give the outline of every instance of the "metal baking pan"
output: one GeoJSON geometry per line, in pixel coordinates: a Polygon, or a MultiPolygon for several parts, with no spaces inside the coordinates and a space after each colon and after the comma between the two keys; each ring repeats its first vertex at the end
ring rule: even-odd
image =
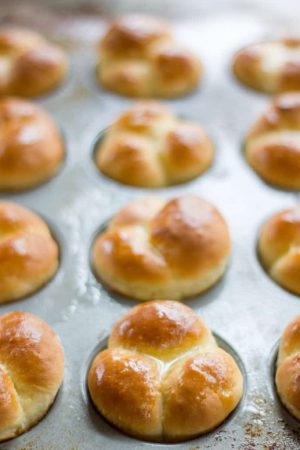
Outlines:
{"type": "Polygon", "coordinates": [[[244,135],[268,102],[268,97],[244,88],[235,81],[230,72],[230,63],[233,53],[245,44],[290,33],[299,26],[300,6],[298,1],[220,1],[174,0],[139,2],[132,0],[95,1],[87,7],[82,0],[42,0],[36,3],[16,2],[0,2],[0,21],[31,27],[41,31],[65,48],[71,58],[69,77],[62,87],[49,95],[36,100],[52,114],[61,128],[65,138],[67,157],[63,168],[53,180],[32,191],[0,197],[18,202],[38,212],[48,219],[61,248],[61,263],[58,273],[52,281],[37,293],[16,303],[0,306],[0,314],[17,309],[33,312],[54,326],[62,339],[66,356],[66,371],[63,385],[53,406],[45,418],[26,434],[0,445],[0,450],[134,450],[140,448],[147,450],[183,449],[250,450],[295,450],[300,448],[300,425],[289,416],[278,401],[273,383],[274,365],[280,335],[284,327],[300,310],[299,298],[282,289],[271,280],[261,267],[256,255],[256,240],[259,227],[273,212],[295,205],[299,200],[299,194],[275,189],[265,184],[254,174],[245,161],[241,150],[244,135]],[[95,233],[115,211],[136,197],[150,193],[170,197],[189,192],[197,193],[211,201],[222,211],[231,229],[233,249],[229,267],[224,278],[214,287],[202,295],[186,302],[204,318],[208,326],[223,339],[222,343],[235,355],[246,374],[245,396],[240,406],[225,423],[211,433],[188,442],[170,445],[145,443],[126,436],[105,422],[95,411],[89,401],[85,387],[86,373],[92,353],[102,345],[115,321],[137,302],[113,294],[100,285],[94,276],[89,264],[90,246],[95,233]],[[187,183],[167,188],[151,190],[123,186],[97,173],[92,158],[92,150],[96,137],[133,101],[104,91],[97,84],[95,78],[96,54],[94,44],[103,31],[106,20],[118,13],[140,10],[170,18],[178,37],[201,56],[205,69],[205,76],[199,89],[187,97],[166,102],[175,113],[203,124],[216,145],[216,161],[209,171],[199,178],[187,183]]]}

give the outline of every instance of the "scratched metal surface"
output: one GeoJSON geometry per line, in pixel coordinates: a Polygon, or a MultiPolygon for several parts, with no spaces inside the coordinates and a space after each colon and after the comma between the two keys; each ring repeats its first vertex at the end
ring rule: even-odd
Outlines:
{"type": "Polygon", "coordinates": [[[134,198],[149,193],[146,189],[124,187],[98,174],[91,159],[94,138],[132,101],[106,92],[97,86],[94,75],[95,59],[94,42],[102,32],[106,18],[119,12],[143,9],[142,1],[99,1],[93,6],[78,6],[81,1],[41,1],[36,4],[20,2],[4,2],[0,6],[0,23],[16,23],[37,28],[62,45],[68,53],[71,61],[69,77],[63,87],[38,101],[55,117],[65,136],[67,159],[60,174],[48,183],[32,191],[21,194],[0,196],[18,202],[39,212],[49,219],[58,238],[62,252],[61,264],[55,279],[39,292],[26,299],[0,308],[0,313],[18,309],[36,313],[55,327],[62,340],[66,356],[66,372],[63,386],[50,412],[37,426],[22,436],[0,445],[1,450],[110,450],[134,450],[141,447],[146,450],[183,449],[295,450],[300,448],[299,425],[287,415],[278,402],[273,389],[273,365],[278,339],[284,326],[300,309],[299,298],[281,289],[263,271],[256,257],[256,238],[260,224],[275,211],[296,204],[299,194],[277,190],[266,185],[250,170],[243,158],[241,147],[244,134],[266,105],[269,98],[241,87],[231,76],[229,66],[232,55],[242,45],[297,30],[298,1],[228,1],[200,2],[193,0],[182,2],[175,0],[145,2],[145,9],[171,18],[177,35],[201,56],[205,67],[205,75],[201,87],[190,96],[167,102],[174,112],[204,124],[216,144],[216,158],[213,167],[200,178],[182,185],[154,191],[159,195],[170,197],[191,191],[203,196],[219,207],[229,223],[234,248],[225,278],[207,293],[187,302],[230,347],[245,369],[247,379],[245,397],[241,405],[228,421],[212,433],[189,442],[173,445],[150,444],[132,439],[114,429],[98,416],[89,403],[85,387],[85,377],[90,357],[109,332],[113,323],[135,303],[107,292],[95,279],[89,267],[89,249],[95,230],[116,211],[134,198]]]}

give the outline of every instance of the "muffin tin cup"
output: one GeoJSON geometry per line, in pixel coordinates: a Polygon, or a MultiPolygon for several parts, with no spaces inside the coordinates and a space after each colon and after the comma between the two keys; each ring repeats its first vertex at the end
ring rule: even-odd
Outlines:
{"type": "MultiPolygon", "coordinates": [[[[109,285],[97,274],[93,265],[92,257],[93,247],[97,237],[106,231],[113,216],[111,216],[100,225],[92,234],[88,248],[87,260],[89,261],[89,268],[95,284],[100,289],[104,289],[108,294],[111,297],[116,301],[131,307],[135,306],[138,303],[143,303],[148,300],[140,300],[137,298],[132,298],[125,294],[119,292],[109,285]]],[[[213,301],[214,297],[217,296],[224,286],[226,282],[226,276],[230,266],[230,255],[224,272],[218,280],[199,294],[187,297],[179,301],[189,304],[192,308],[193,301],[198,300],[204,305],[208,302],[213,301]]]]}
{"type": "MultiPolygon", "coordinates": [[[[230,426],[230,423],[235,420],[237,415],[242,414],[247,397],[247,393],[248,387],[246,370],[243,362],[240,356],[229,343],[217,334],[212,332],[217,342],[218,346],[231,355],[237,364],[242,374],[244,381],[244,389],[242,397],[239,403],[236,407],[226,418],[221,424],[211,431],[197,437],[176,443],[168,442],[153,442],[135,438],[126,434],[127,437],[133,441],[142,442],[155,446],[159,445],[165,448],[169,446],[173,448],[186,443],[201,439],[201,437],[222,431],[225,427],[230,426]]],[[[124,433],[108,421],[96,408],[90,396],[88,388],[88,374],[93,361],[97,355],[108,347],[108,343],[109,337],[107,336],[100,341],[92,350],[81,368],[81,391],[83,400],[87,407],[90,415],[95,426],[101,432],[108,427],[118,433],[119,433],[121,439],[124,433]]]]}
{"type": "MultiPolygon", "coordinates": [[[[141,190],[141,189],[150,195],[155,195],[155,192],[161,190],[166,190],[175,187],[188,186],[194,182],[208,175],[216,166],[216,160],[218,156],[218,141],[216,136],[211,136],[210,132],[208,136],[211,141],[213,145],[214,156],[210,165],[205,171],[198,175],[185,181],[180,182],[171,184],[170,185],[153,187],[141,186],[132,185],[124,183],[116,179],[110,177],[102,172],[98,167],[96,162],[96,158],[98,151],[101,152],[101,143],[103,140],[111,125],[109,125],[103,129],[99,132],[95,136],[91,143],[91,153],[90,157],[93,168],[92,168],[94,176],[95,181],[99,184],[99,179],[103,178],[106,182],[115,186],[116,188],[121,189],[124,187],[128,189],[131,189],[137,192],[141,190]]],[[[191,120],[186,116],[181,116],[178,118],[186,120],[191,120]]],[[[171,106],[170,112],[175,114],[171,106]]],[[[136,102],[139,100],[137,98],[136,102]]],[[[116,119],[118,115],[114,118],[116,119]]],[[[201,123],[198,124],[201,126],[201,123]]]]}

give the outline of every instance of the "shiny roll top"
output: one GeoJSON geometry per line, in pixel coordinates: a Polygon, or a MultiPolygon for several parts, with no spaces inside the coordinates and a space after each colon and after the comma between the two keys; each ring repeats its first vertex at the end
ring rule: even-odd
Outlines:
{"type": "Polygon", "coordinates": [[[153,301],[135,307],[116,324],[112,331],[107,349],[99,353],[93,361],[88,374],[88,387],[93,402],[100,413],[111,423],[126,433],[150,441],[179,441],[191,438],[211,430],[220,424],[235,408],[243,395],[243,377],[234,359],[218,346],[213,336],[200,317],[189,308],[175,301],[153,301]]]}
{"type": "Polygon", "coordinates": [[[64,157],[64,142],[56,125],[48,113],[42,108],[26,100],[12,97],[5,97],[0,100],[0,190],[5,191],[17,191],[31,188],[49,179],[58,171],[62,164],[64,157]]]}
{"type": "Polygon", "coordinates": [[[39,34],[30,30],[11,28],[0,28],[0,95],[37,96],[45,93],[59,85],[65,77],[67,70],[67,61],[63,52],[56,46],[49,42],[39,34]]]}
{"type": "Polygon", "coordinates": [[[57,269],[59,261],[59,254],[58,247],[55,241],[52,237],[48,227],[42,219],[29,210],[17,204],[10,202],[0,201],[0,304],[21,298],[32,293],[38,289],[50,279],[55,273],[57,269]]]}
{"type": "Polygon", "coordinates": [[[223,218],[217,209],[205,200],[193,195],[186,195],[168,201],[160,198],[152,197],[138,199],[119,211],[110,222],[106,230],[98,235],[93,245],[92,254],[93,267],[98,277],[110,287],[123,294],[141,300],[147,300],[155,298],[169,298],[180,299],[200,293],[215,283],[224,273],[230,252],[230,238],[227,226],[223,218]]]}
{"type": "Polygon", "coordinates": [[[300,421],[300,385],[299,381],[300,377],[300,316],[296,316],[286,328],[283,333],[280,344],[277,362],[276,379],[276,385],[278,393],[282,402],[292,415],[300,421]]]}
{"type": "Polygon", "coordinates": [[[183,182],[195,177],[205,171],[211,164],[214,152],[212,143],[203,129],[197,124],[174,117],[165,106],[157,102],[150,101],[137,103],[119,117],[108,129],[99,143],[96,152],[96,162],[98,167],[104,174],[125,184],[148,187],[156,187],[183,182]]]}
{"type": "Polygon", "coordinates": [[[264,42],[250,45],[242,49],[235,55],[232,67],[234,75],[244,84],[254,89],[270,94],[275,94],[287,91],[300,90],[300,39],[294,38],[287,38],[278,41],[264,42]]]}
{"type": "Polygon", "coordinates": [[[136,14],[123,16],[112,22],[104,36],[99,43],[99,60],[97,70],[98,78],[105,88],[123,95],[141,97],[173,97],[185,95],[196,87],[202,74],[202,67],[198,58],[175,41],[167,23],[160,19],[154,17],[136,14]]]}
{"type": "Polygon", "coordinates": [[[300,93],[293,92],[280,95],[273,100],[265,112],[254,125],[246,137],[245,148],[246,157],[249,163],[259,176],[269,183],[282,188],[293,189],[300,189],[300,93]]]}
{"type": "Polygon", "coordinates": [[[36,316],[26,312],[11,312],[0,317],[0,441],[15,437],[25,432],[39,421],[47,412],[54,400],[63,379],[64,369],[64,354],[60,341],[52,328],[36,316]]]}
{"type": "Polygon", "coordinates": [[[261,228],[258,243],[258,250],[261,261],[266,270],[275,281],[285,288],[299,295],[300,295],[300,205],[296,207],[282,211],[272,216],[261,228]]]}

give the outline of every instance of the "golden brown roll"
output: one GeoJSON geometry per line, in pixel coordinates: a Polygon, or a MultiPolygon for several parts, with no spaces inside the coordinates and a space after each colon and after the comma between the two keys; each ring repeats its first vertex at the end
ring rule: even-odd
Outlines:
{"type": "Polygon", "coordinates": [[[277,361],[276,382],[277,391],[282,402],[293,416],[300,420],[300,386],[299,382],[300,376],[300,316],[296,316],[288,325],[284,331],[281,339],[277,361]]]}
{"type": "Polygon", "coordinates": [[[260,231],[258,246],[259,255],[263,265],[272,278],[279,284],[285,288],[299,295],[300,293],[300,205],[278,213],[271,217],[263,226],[260,231]]]}
{"type": "Polygon", "coordinates": [[[32,314],[25,312],[11,312],[0,317],[0,441],[15,437],[23,433],[40,421],[47,412],[54,400],[63,379],[64,371],[64,354],[62,346],[58,337],[52,328],[46,323],[32,314]]]}
{"type": "Polygon", "coordinates": [[[61,83],[66,76],[67,68],[67,61],[63,51],[49,42],[39,34],[30,30],[13,28],[0,28],[0,95],[16,95],[29,97],[43,94],[51,90],[61,83]]]}
{"type": "Polygon", "coordinates": [[[158,102],[150,101],[137,103],[124,113],[111,125],[98,145],[95,156],[97,165],[100,171],[112,178],[126,184],[147,187],[156,187],[179,183],[193,178],[205,171],[211,164],[214,152],[212,143],[203,129],[197,124],[184,120],[178,119],[171,114],[168,109],[158,102]]]}
{"type": "Polygon", "coordinates": [[[5,97],[0,100],[0,190],[5,191],[15,191],[27,189],[35,186],[51,178],[60,168],[64,158],[64,143],[57,126],[47,112],[40,107],[28,101],[12,97],[5,97]]]}
{"type": "Polygon", "coordinates": [[[270,94],[275,94],[287,91],[300,90],[300,39],[288,38],[275,41],[265,42],[250,45],[240,50],[234,57],[232,68],[235,75],[242,83],[254,89],[270,94]]]}
{"type": "Polygon", "coordinates": [[[289,189],[300,189],[300,93],[294,93],[281,94],[273,100],[265,112],[258,120],[251,129],[246,138],[245,145],[245,152],[247,160],[256,173],[267,182],[278,187],[289,189]]]}
{"type": "Polygon", "coordinates": [[[218,346],[213,336],[201,318],[188,307],[177,302],[164,300],[148,302],[135,307],[119,320],[112,331],[107,349],[99,353],[92,362],[88,375],[88,387],[92,401],[100,413],[110,422],[124,432],[139,438],[155,441],[180,441],[191,438],[211,430],[220,424],[235,409],[243,394],[243,377],[234,359],[218,346]]]}
{"type": "Polygon", "coordinates": [[[263,265],[272,278],[279,284],[290,291],[300,295],[300,205],[296,207],[282,211],[274,215],[265,223],[261,229],[258,244],[259,255],[263,265]]]}
{"type": "Polygon", "coordinates": [[[140,300],[148,300],[154,298],[166,298],[182,299],[200,293],[214,284],[224,273],[230,252],[230,238],[227,226],[219,211],[208,202],[196,196],[186,195],[169,201],[153,197],[139,199],[120,210],[110,222],[106,230],[98,235],[93,245],[92,256],[93,267],[96,273],[108,286],[121,293],[140,300]]]}
{"type": "Polygon", "coordinates": [[[99,43],[99,58],[97,70],[98,79],[104,87],[122,95],[140,97],[175,97],[187,94],[196,87],[202,75],[202,67],[198,58],[175,41],[167,23],[155,17],[134,14],[124,16],[112,22],[104,36],[99,43]]]}
{"type": "Polygon", "coordinates": [[[58,247],[55,241],[52,237],[48,227],[44,221],[34,213],[19,205],[11,202],[0,201],[0,304],[18,299],[26,296],[36,291],[49,280],[50,280],[57,270],[59,261],[58,247]]]}

